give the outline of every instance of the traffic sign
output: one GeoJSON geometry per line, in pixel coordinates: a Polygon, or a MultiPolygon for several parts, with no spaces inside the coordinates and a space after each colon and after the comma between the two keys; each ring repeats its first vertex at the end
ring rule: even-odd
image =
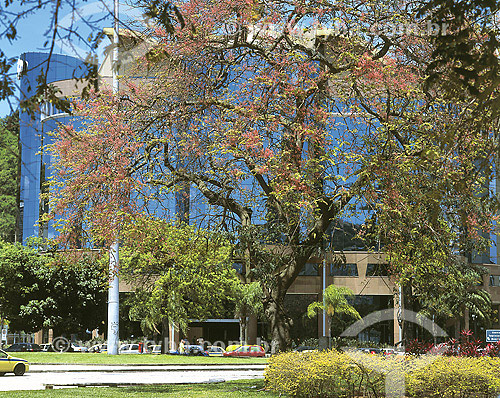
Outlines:
{"type": "Polygon", "coordinates": [[[1,334],[1,341],[7,341],[7,329],[3,328],[1,334]]]}
{"type": "Polygon", "coordinates": [[[500,341],[500,330],[486,330],[486,342],[496,342],[500,341]]]}

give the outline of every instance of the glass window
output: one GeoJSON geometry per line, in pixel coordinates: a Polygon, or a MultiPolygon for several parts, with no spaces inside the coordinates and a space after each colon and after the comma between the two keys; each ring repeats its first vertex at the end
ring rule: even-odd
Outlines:
{"type": "Polygon", "coordinates": [[[490,275],[490,286],[492,286],[496,287],[500,286],[500,275],[490,275]]]}
{"type": "Polygon", "coordinates": [[[237,273],[242,274],[243,270],[243,265],[241,263],[235,262],[233,264],[233,269],[235,269],[237,273]]]}
{"type": "Polygon", "coordinates": [[[369,263],[367,266],[366,276],[388,276],[388,264],[378,263],[369,263]]]}
{"type": "Polygon", "coordinates": [[[346,263],[344,264],[331,264],[330,267],[330,275],[333,276],[356,277],[358,276],[358,274],[357,263],[346,263]]]}
{"type": "Polygon", "coordinates": [[[306,263],[303,269],[299,274],[301,276],[319,276],[319,264],[315,263],[306,263]]]}
{"type": "Polygon", "coordinates": [[[4,352],[0,352],[0,358],[7,358],[8,356],[8,354],[4,352]]]}

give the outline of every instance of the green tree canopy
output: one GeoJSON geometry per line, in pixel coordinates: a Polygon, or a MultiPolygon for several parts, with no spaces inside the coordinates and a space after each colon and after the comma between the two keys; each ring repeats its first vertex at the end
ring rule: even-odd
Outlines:
{"type": "Polygon", "coordinates": [[[124,244],[121,257],[123,277],[137,286],[135,302],[131,309],[131,317],[141,321],[144,331],[159,331],[159,327],[163,322],[174,323],[184,331],[190,319],[202,320],[211,317],[218,317],[227,311],[228,306],[235,301],[237,294],[241,290],[239,278],[232,267],[231,254],[231,245],[222,235],[187,225],[175,225],[163,220],[151,217],[140,217],[132,224],[122,230],[124,244]]]}
{"type": "Polygon", "coordinates": [[[54,253],[41,254],[38,250],[18,244],[0,243],[0,314],[9,320],[11,329],[29,332],[34,332],[44,327],[53,328],[57,334],[68,333],[79,333],[100,327],[104,321],[107,289],[107,275],[97,260],[87,255],[73,256],[71,262],[64,256],[54,253]]]}
{"type": "Polygon", "coordinates": [[[13,243],[16,239],[16,228],[18,213],[19,178],[20,162],[19,133],[19,119],[17,112],[0,120],[0,239],[13,243]]]}
{"type": "Polygon", "coordinates": [[[359,320],[361,317],[357,310],[348,302],[348,298],[354,297],[354,293],[349,288],[336,286],[332,284],[327,287],[323,292],[323,301],[314,302],[309,305],[307,309],[307,316],[311,318],[317,315],[318,312],[325,311],[328,317],[328,325],[330,328],[335,318],[341,315],[346,315],[359,320]]]}

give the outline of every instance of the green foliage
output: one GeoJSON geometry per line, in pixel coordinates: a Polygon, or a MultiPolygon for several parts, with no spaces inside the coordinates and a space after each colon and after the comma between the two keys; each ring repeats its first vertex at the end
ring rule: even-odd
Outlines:
{"type": "Polygon", "coordinates": [[[500,391],[500,360],[497,358],[482,357],[478,358],[456,357],[442,357],[427,366],[407,375],[407,391],[412,397],[419,398],[451,398],[459,396],[464,398],[473,397],[497,397],[500,391]]]}
{"type": "Polygon", "coordinates": [[[237,297],[236,302],[236,312],[241,316],[247,316],[251,314],[259,315],[263,313],[263,302],[262,304],[263,295],[262,288],[259,282],[252,282],[250,283],[238,285],[237,297]]]}
{"type": "Polygon", "coordinates": [[[311,398],[320,397],[351,397],[368,396],[364,394],[375,393],[375,396],[380,396],[384,389],[384,378],[382,374],[357,363],[347,355],[336,351],[323,351],[307,353],[290,352],[272,356],[269,361],[265,374],[266,386],[276,392],[288,394],[293,397],[311,398]]]}
{"type": "Polygon", "coordinates": [[[19,189],[18,178],[18,172],[20,164],[20,153],[18,144],[19,132],[19,117],[17,112],[0,120],[0,239],[5,241],[14,242],[16,233],[16,221],[18,214],[18,193],[19,189]]]}
{"type": "MultiPolygon", "coordinates": [[[[414,25],[416,8],[385,0],[368,4],[362,1],[307,2],[296,8],[279,1],[256,6],[244,0],[238,0],[227,9],[216,2],[189,1],[178,4],[182,19],[171,5],[152,2],[148,14],[163,21],[164,29],[145,32],[157,45],[153,52],[158,58],[145,57],[131,74],[129,97],[127,109],[119,106],[119,99],[103,92],[84,103],[75,104],[78,114],[90,122],[83,131],[75,131],[72,125],[58,131],[54,147],[56,168],[64,178],[54,208],[63,217],[67,234],[76,224],[90,230],[95,239],[111,237],[118,209],[132,218],[137,204],[129,200],[143,195],[145,205],[152,192],[179,192],[191,184],[206,201],[209,214],[220,227],[237,235],[238,258],[244,261],[246,281],[261,281],[272,337],[282,347],[289,345],[289,320],[283,309],[284,296],[310,258],[324,247],[325,233],[343,219],[369,219],[366,236],[383,245],[400,285],[419,294],[447,280],[445,269],[458,250],[466,254],[485,246],[480,233],[486,232],[497,209],[485,190],[496,156],[496,116],[489,112],[473,113],[469,93],[450,98],[441,82],[428,91],[425,84],[427,63],[435,49],[426,36],[406,32],[388,37],[373,27],[414,25]],[[334,29],[302,30],[313,19],[325,26],[341,25],[349,35],[340,37],[334,29]],[[246,28],[223,32],[229,21],[246,28]],[[184,19],[189,28],[172,30],[176,25],[174,15],[181,26],[184,19]],[[272,26],[271,30],[257,34],[256,26],[272,26]],[[155,77],[154,86],[137,76],[155,77]],[[265,214],[267,225],[257,225],[265,214]]],[[[179,273],[172,263],[152,255],[140,261],[164,264],[169,279],[172,269],[179,273]]],[[[180,313],[180,309],[172,308],[169,313],[180,313]]],[[[163,298],[160,294],[155,300],[160,304],[163,298]]],[[[162,277],[164,287],[170,283],[162,277]]]]}
{"type": "MultiPolygon", "coordinates": [[[[234,366],[235,362],[234,358],[228,357],[216,357],[168,355],[154,355],[134,354],[120,355],[116,356],[101,354],[82,355],[81,353],[63,352],[64,353],[52,352],[27,352],[21,357],[34,364],[47,364],[51,363],[58,364],[97,364],[101,365],[126,364],[144,364],[185,365],[209,365],[228,364],[234,366]]],[[[267,362],[267,358],[247,358],[244,363],[265,365],[267,362]]]]}
{"type": "Polygon", "coordinates": [[[107,275],[97,261],[90,256],[79,254],[68,259],[57,253],[49,253],[41,254],[35,249],[18,244],[0,243],[0,313],[10,321],[10,327],[14,330],[23,330],[27,332],[39,331],[43,326],[53,328],[57,334],[68,333],[78,333],[101,326],[105,315],[107,275]]]}
{"type": "Polygon", "coordinates": [[[174,225],[162,220],[151,217],[140,218],[123,230],[124,246],[122,253],[122,272],[124,277],[138,286],[130,314],[133,319],[141,320],[143,330],[159,332],[158,327],[163,321],[174,322],[182,329],[186,328],[189,319],[205,319],[209,317],[220,317],[234,301],[242,289],[236,273],[232,268],[230,243],[221,235],[186,225],[174,225]]]}
{"type": "Polygon", "coordinates": [[[479,282],[482,281],[482,272],[484,272],[480,267],[474,268],[474,265],[461,266],[458,262],[455,266],[449,267],[445,272],[449,277],[441,281],[431,289],[427,289],[424,293],[419,295],[419,304],[423,307],[420,311],[423,315],[428,316],[436,315],[444,319],[464,316],[465,310],[469,310],[470,314],[475,316],[484,326],[490,326],[494,316],[490,294],[478,286],[479,282]]]}
{"type": "Polygon", "coordinates": [[[331,325],[333,320],[340,315],[346,315],[355,319],[360,319],[361,317],[357,310],[353,306],[348,303],[347,298],[351,298],[355,295],[349,288],[336,286],[332,284],[327,287],[323,292],[324,301],[314,302],[309,305],[307,309],[307,316],[310,318],[314,317],[319,311],[326,311],[329,318],[329,324],[331,325]]]}
{"type": "Polygon", "coordinates": [[[485,398],[496,397],[500,391],[500,360],[496,358],[482,357],[478,358],[425,356],[418,357],[408,356],[394,356],[386,357],[379,355],[365,354],[358,351],[350,351],[346,354],[335,351],[322,351],[324,352],[305,353],[289,352],[271,357],[265,376],[267,387],[276,392],[289,394],[294,397],[359,397],[386,396],[385,383],[386,375],[392,372],[399,372],[404,375],[407,396],[417,398],[481,397],[485,398]]]}
{"type": "Polygon", "coordinates": [[[32,391],[14,391],[0,392],[0,398],[66,398],[70,394],[74,398],[121,398],[125,396],[128,398],[239,398],[243,397],[248,398],[265,398],[278,397],[278,395],[263,390],[263,380],[237,380],[220,383],[204,383],[185,385],[152,385],[121,387],[112,387],[104,388],[96,387],[78,388],[72,389],[69,394],[67,389],[60,389],[32,391]]]}

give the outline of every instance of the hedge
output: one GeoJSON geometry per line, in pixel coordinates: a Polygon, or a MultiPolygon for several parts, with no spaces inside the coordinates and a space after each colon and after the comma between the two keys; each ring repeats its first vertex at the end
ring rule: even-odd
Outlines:
{"type": "Polygon", "coordinates": [[[265,374],[266,385],[269,390],[294,397],[307,398],[326,398],[383,397],[388,393],[396,394],[405,383],[406,387],[406,396],[417,398],[496,398],[500,392],[500,358],[439,357],[430,355],[418,356],[384,356],[373,354],[366,354],[356,351],[345,353],[334,351],[323,351],[307,353],[292,352],[279,354],[270,358],[265,374]],[[405,380],[395,383],[392,391],[390,381],[399,375],[405,380]],[[386,379],[388,374],[390,378],[388,384],[389,388],[386,392],[386,379]]]}
{"type": "Polygon", "coordinates": [[[441,357],[424,368],[419,369],[407,375],[407,389],[408,395],[417,398],[433,398],[437,397],[444,398],[466,398],[470,397],[491,398],[496,398],[500,392],[500,358],[479,357],[477,358],[463,357],[441,357]]]}
{"type": "Polygon", "coordinates": [[[384,376],[379,372],[364,367],[345,354],[334,351],[324,351],[307,353],[290,352],[272,356],[269,361],[265,373],[266,386],[270,389],[280,393],[286,393],[292,396],[308,398],[322,397],[326,398],[335,397],[347,397],[362,396],[366,393],[379,396],[384,387],[384,376]]]}

